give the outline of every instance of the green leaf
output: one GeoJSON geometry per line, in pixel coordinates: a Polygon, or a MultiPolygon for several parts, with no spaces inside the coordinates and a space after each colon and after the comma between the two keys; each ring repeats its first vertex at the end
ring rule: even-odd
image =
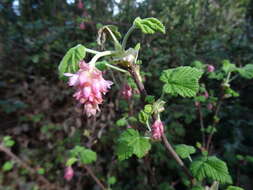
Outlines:
{"type": "Polygon", "coordinates": [[[243,188],[235,186],[228,186],[226,190],[245,190],[243,188]]]}
{"type": "Polygon", "coordinates": [[[152,34],[158,31],[161,32],[165,34],[165,26],[157,19],[152,17],[148,18],[142,19],[139,17],[137,17],[134,21],[134,26],[137,28],[141,29],[142,32],[146,34],[152,34]]]}
{"type": "Polygon", "coordinates": [[[127,159],[131,157],[133,153],[133,147],[127,146],[129,145],[125,142],[118,142],[116,149],[116,154],[117,156],[120,161],[127,159]]]}
{"type": "Polygon", "coordinates": [[[127,120],[124,118],[122,118],[116,121],[116,125],[120,127],[128,125],[127,124],[127,120]]]}
{"type": "Polygon", "coordinates": [[[86,53],[85,52],[85,47],[82,45],[80,44],[76,46],[69,49],[61,61],[58,67],[59,72],[61,79],[64,75],[62,74],[67,73],[74,73],[79,69],[78,62],[84,59],[86,53]]]}
{"type": "Polygon", "coordinates": [[[196,149],[192,146],[187,145],[183,144],[179,144],[181,145],[176,145],[175,148],[176,153],[182,158],[184,159],[189,157],[190,155],[195,153],[196,151],[196,149]]]}
{"type": "Polygon", "coordinates": [[[193,175],[196,179],[200,181],[204,179],[205,178],[209,178],[213,180],[217,181],[223,184],[227,183],[230,184],[232,183],[232,180],[230,175],[229,174],[227,166],[225,162],[221,160],[214,156],[210,156],[212,157],[201,157],[197,160],[192,162],[190,168],[191,171],[193,175]]]}
{"type": "Polygon", "coordinates": [[[72,166],[77,160],[77,158],[73,157],[71,158],[69,158],[66,163],[66,166],[72,166]]]}
{"type": "Polygon", "coordinates": [[[43,168],[39,168],[38,170],[37,168],[37,173],[41,175],[44,175],[45,173],[45,169],[43,168]]]}
{"type": "Polygon", "coordinates": [[[14,164],[12,163],[14,162],[8,161],[7,162],[6,161],[2,167],[3,171],[10,171],[13,167],[14,164]]]}
{"type": "Polygon", "coordinates": [[[120,39],[122,36],[120,32],[118,31],[118,27],[114,25],[106,25],[106,27],[108,27],[115,36],[120,39]]]}
{"type": "Polygon", "coordinates": [[[147,114],[151,114],[153,110],[153,108],[151,104],[148,104],[144,106],[144,112],[149,113],[147,114]]]}
{"type": "Polygon", "coordinates": [[[149,95],[145,97],[145,102],[146,102],[150,104],[154,103],[155,101],[155,97],[153,96],[149,95]]]}
{"type": "Polygon", "coordinates": [[[232,72],[237,70],[236,66],[234,66],[236,65],[229,62],[231,61],[227,60],[223,60],[222,64],[223,66],[222,65],[222,70],[226,73],[232,72]]]}
{"type": "Polygon", "coordinates": [[[15,143],[15,141],[13,141],[11,136],[5,136],[3,139],[3,143],[5,147],[12,147],[15,143]]]}
{"type": "Polygon", "coordinates": [[[142,124],[146,124],[147,121],[149,117],[149,114],[143,111],[140,111],[138,115],[138,119],[142,124]]]}
{"type": "Polygon", "coordinates": [[[93,162],[94,161],[96,161],[97,157],[96,152],[93,151],[89,149],[87,149],[83,150],[80,154],[80,161],[84,164],[89,164],[93,162]]]}
{"type": "Polygon", "coordinates": [[[133,154],[134,154],[139,158],[143,157],[146,153],[150,150],[151,146],[148,139],[140,136],[139,132],[133,129],[127,129],[126,131],[122,133],[118,141],[118,144],[116,152],[117,155],[119,160],[123,160],[128,158],[133,154]]]}
{"type": "Polygon", "coordinates": [[[107,64],[106,66],[107,62],[108,61],[99,61],[95,63],[96,68],[97,68],[102,71],[106,70],[107,68],[107,64]]]}
{"type": "Polygon", "coordinates": [[[79,146],[78,145],[74,147],[70,152],[70,156],[72,157],[70,161],[68,160],[69,164],[68,162],[67,165],[70,164],[74,164],[71,162],[75,162],[76,161],[75,158],[80,160],[82,163],[87,164],[91,163],[97,159],[97,157],[96,152],[93,151],[89,149],[83,148],[85,147],[79,146]]]}
{"type": "Polygon", "coordinates": [[[240,75],[245,78],[248,79],[252,79],[253,77],[253,64],[248,64],[243,67],[244,68],[239,68],[238,70],[240,75]]]}
{"type": "Polygon", "coordinates": [[[115,184],[117,180],[115,176],[110,176],[112,177],[109,177],[107,181],[109,182],[107,183],[111,185],[115,184]]]}
{"type": "Polygon", "coordinates": [[[199,80],[203,73],[203,72],[195,68],[194,68],[187,66],[182,66],[177,68],[165,70],[162,73],[160,80],[164,82],[165,84],[163,88],[164,92],[175,96],[176,95],[180,95],[183,97],[194,97],[198,91],[199,89],[199,84],[198,80],[199,80]]]}
{"type": "Polygon", "coordinates": [[[190,190],[204,190],[204,188],[200,186],[195,186],[190,190]]]}

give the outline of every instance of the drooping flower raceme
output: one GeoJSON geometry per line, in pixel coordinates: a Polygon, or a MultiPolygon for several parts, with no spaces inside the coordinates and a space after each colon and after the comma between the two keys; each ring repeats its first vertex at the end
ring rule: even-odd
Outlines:
{"type": "Polygon", "coordinates": [[[70,166],[68,166],[65,170],[64,178],[68,181],[69,181],[73,178],[74,174],[74,171],[72,167],[70,166]]]}
{"type": "Polygon", "coordinates": [[[105,94],[113,83],[110,81],[104,79],[102,75],[102,72],[95,67],[96,66],[90,65],[88,64],[83,61],[80,61],[79,65],[79,69],[77,73],[74,74],[70,73],[65,73],[64,75],[68,77],[69,77],[69,86],[72,86],[76,88],[76,93],[72,96],[82,104],[84,104],[84,111],[88,117],[95,115],[97,111],[100,111],[99,106],[103,101],[103,99],[102,95],[105,94]]]}
{"type": "Polygon", "coordinates": [[[157,119],[153,124],[151,128],[152,132],[152,138],[155,140],[161,140],[162,135],[164,132],[164,127],[162,122],[160,121],[162,120],[157,119]]]}
{"type": "Polygon", "coordinates": [[[122,93],[121,93],[124,99],[129,100],[132,96],[132,88],[127,84],[125,84],[122,89],[122,93]]]}

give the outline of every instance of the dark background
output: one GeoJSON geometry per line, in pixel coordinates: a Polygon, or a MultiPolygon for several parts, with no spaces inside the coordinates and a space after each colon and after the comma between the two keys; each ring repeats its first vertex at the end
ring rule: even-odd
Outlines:
{"type": "MultiPolygon", "coordinates": [[[[123,129],[115,125],[116,120],[121,118],[125,108],[125,102],[120,99],[119,89],[124,80],[119,74],[109,72],[107,78],[118,82],[107,96],[101,112],[96,118],[90,119],[81,116],[80,112],[75,106],[76,102],[71,98],[73,92],[65,82],[59,80],[57,70],[58,65],[67,50],[80,43],[89,48],[96,48],[97,29],[102,25],[111,24],[117,25],[122,33],[126,32],[135,18],[155,17],[161,20],[166,26],[166,34],[144,35],[136,31],[130,39],[129,46],[141,42],[140,58],[143,62],[142,67],[146,77],[145,85],[149,93],[159,96],[162,83],[158,80],[162,69],[184,65],[190,65],[193,61],[198,60],[206,64],[211,64],[219,68],[222,60],[227,59],[238,66],[242,66],[253,62],[253,0],[145,0],[137,2],[133,0],[83,0],[84,7],[80,10],[77,6],[78,2],[72,3],[61,0],[0,0],[0,139],[9,134],[17,143],[10,149],[19,157],[35,169],[42,168],[46,171],[44,175],[52,184],[58,184],[64,189],[97,189],[96,185],[80,167],[75,166],[75,178],[69,183],[63,180],[64,164],[67,158],[67,150],[78,144],[91,148],[98,153],[98,159],[92,167],[97,176],[105,182],[110,176],[114,176],[118,179],[111,189],[162,189],[184,189],[181,173],[172,159],[168,157],[163,148],[158,142],[154,144],[149,155],[143,159],[132,158],[119,163],[114,155],[115,143],[117,138],[123,129]]],[[[252,137],[253,133],[253,81],[239,78],[230,85],[240,93],[240,97],[228,99],[223,103],[220,115],[221,121],[214,139],[214,154],[226,161],[235,184],[248,190],[252,190],[253,166],[253,141],[252,137]],[[248,156],[246,160],[240,160],[238,155],[248,156]]],[[[177,144],[181,143],[195,145],[197,141],[201,141],[200,127],[194,104],[192,100],[168,97],[168,101],[166,111],[163,115],[166,126],[167,134],[173,143],[177,144]]],[[[6,172],[0,169],[0,189],[8,190],[17,189],[35,189],[41,185],[21,167],[15,164],[13,170],[6,172]]],[[[218,92],[217,80],[208,82],[208,88],[218,92]]],[[[11,158],[0,152],[0,166],[11,158]]],[[[207,111],[204,122],[209,123],[212,118],[207,111]]]]}

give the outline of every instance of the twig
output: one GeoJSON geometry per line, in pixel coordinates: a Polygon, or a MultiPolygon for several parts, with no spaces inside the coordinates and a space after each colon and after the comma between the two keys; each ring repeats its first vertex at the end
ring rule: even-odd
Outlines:
{"type": "Polygon", "coordinates": [[[205,142],[206,136],[205,138],[205,133],[204,128],[205,130],[203,119],[203,114],[201,109],[201,105],[198,105],[197,108],[198,108],[199,116],[200,123],[202,136],[202,143],[204,148],[205,146],[205,142]]]}
{"type": "Polygon", "coordinates": [[[217,123],[215,120],[216,120],[216,118],[218,115],[220,108],[220,107],[222,103],[222,97],[219,101],[215,111],[213,124],[211,129],[210,136],[209,134],[206,146],[207,151],[209,151],[211,142],[213,137],[214,133],[215,130],[214,130],[217,123]]]}
{"type": "Polygon", "coordinates": [[[194,179],[193,177],[187,168],[185,167],[184,163],[180,158],[171,145],[168,141],[167,136],[166,138],[165,134],[162,134],[162,139],[165,146],[168,151],[177,163],[180,165],[184,172],[190,180],[192,184],[194,183],[194,179]]]}
{"type": "Polygon", "coordinates": [[[32,168],[26,163],[18,157],[9,149],[5,147],[1,144],[0,145],[0,151],[4,152],[6,154],[14,160],[20,165],[26,169],[30,172],[30,174],[36,175],[38,177],[38,181],[40,181],[44,183],[47,187],[46,189],[49,189],[49,187],[53,187],[57,189],[59,189],[58,187],[54,187],[56,186],[52,184],[43,176],[38,174],[35,169],[32,168]]]}
{"type": "MultiPolygon", "coordinates": [[[[193,185],[194,183],[194,179],[189,170],[185,167],[184,163],[177,154],[170,143],[169,142],[167,138],[163,133],[162,136],[162,140],[166,149],[177,163],[180,165],[184,172],[187,176],[191,182],[193,185]]],[[[144,85],[141,80],[140,77],[136,71],[135,67],[132,64],[131,67],[130,66],[129,71],[133,78],[140,92],[142,101],[144,102],[147,95],[147,93],[145,89],[144,85]]],[[[153,120],[155,117],[156,116],[153,116],[153,120]]]]}
{"type": "Polygon", "coordinates": [[[84,167],[89,174],[94,180],[97,184],[102,190],[106,190],[106,188],[102,183],[95,175],[93,172],[88,166],[84,165],[84,167]]]}

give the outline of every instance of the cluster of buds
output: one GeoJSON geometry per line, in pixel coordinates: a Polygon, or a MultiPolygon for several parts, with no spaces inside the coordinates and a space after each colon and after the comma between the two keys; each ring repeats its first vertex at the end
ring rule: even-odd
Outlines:
{"type": "Polygon", "coordinates": [[[164,132],[164,128],[163,124],[160,119],[157,119],[153,124],[151,127],[152,133],[152,138],[155,140],[161,140],[162,135],[164,132]]]}
{"type": "Polygon", "coordinates": [[[133,94],[132,90],[131,86],[130,86],[127,84],[125,84],[122,89],[122,92],[121,93],[124,99],[126,100],[130,100],[132,96],[132,92],[133,94]]]}
{"type": "Polygon", "coordinates": [[[104,79],[102,75],[102,72],[95,67],[96,66],[90,65],[88,64],[83,61],[80,61],[79,65],[79,69],[77,73],[74,74],[70,73],[65,73],[64,75],[68,77],[69,77],[69,86],[72,86],[76,88],[76,91],[74,95],[73,95],[77,101],[81,102],[79,103],[84,105],[84,111],[88,117],[95,115],[97,111],[100,111],[99,106],[103,101],[103,99],[102,95],[105,94],[113,83],[110,81],[104,79]]]}

